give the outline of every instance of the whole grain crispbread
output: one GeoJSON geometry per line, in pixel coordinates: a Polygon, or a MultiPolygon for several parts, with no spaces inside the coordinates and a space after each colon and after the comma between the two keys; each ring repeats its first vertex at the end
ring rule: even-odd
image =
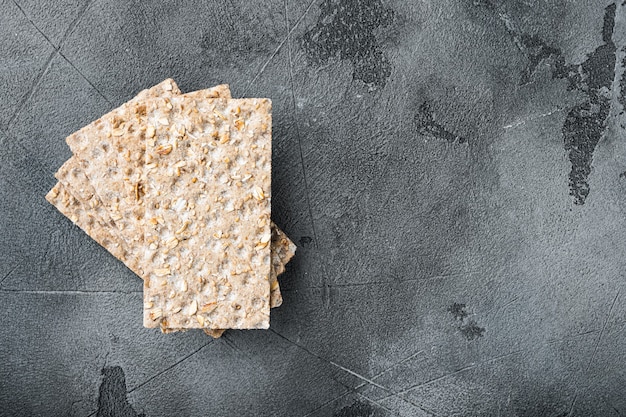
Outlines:
{"type": "MultiPolygon", "coordinates": [[[[129,122],[130,109],[140,108],[143,100],[155,97],[167,98],[176,95],[180,95],[180,91],[173,80],[168,79],[153,87],[139,93],[136,97],[87,126],[69,136],[66,141],[77,158],[95,193],[117,227],[119,236],[125,241],[128,247],[140,246],[143,238],[142,222],[144,209],[141,197],[141,179],[145,146],[145,127],[132,131],[123,129],[129,122]]],[[[189,97],[195,99],[205,99],[231,96],[227,85],[221,85],[210,89],[189,93],[189,97]]]]}
{"type": "Polygon", "coordinates": [[[156,96],[167,97],[181,92],[172,80],[166,80],[156,86],[142,92],[135,98],[108,113],[89,125],[67,137],[66,141],[74,154],[78,159],[95,192],[117,226],[119,235],[130,246],[141,246],[143,238],[142,228],[143,212],[140,184],[145,144],[143,140],[145,131],[137,129],[129,132],[126,128],[129,123],[130,110],[147,97],[156,96]]]}
{"type": "Polygon", "coordinates": [[[144,102],[145,108],[137,108],[135,115],[141,124],[154,127],[146,135],[146,164],[144,168],[145,242],[149,249],[145,259],[153,264],[144,281],[144,323],[145,327],[188,328],[265,328],[269,327],[270,221],[271,154],[271,102],[266,99],[232,99],[194,100],[183,97],[173,97],[169,100],[157,99],[144,102]]]}

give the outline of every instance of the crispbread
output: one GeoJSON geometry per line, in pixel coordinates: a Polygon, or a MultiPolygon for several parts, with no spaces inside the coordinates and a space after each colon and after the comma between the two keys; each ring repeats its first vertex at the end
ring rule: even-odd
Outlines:
{"type": "Polygon", "coordinates": [[[108,225],[101,223],[89,210],[85,210],[81,202],[76,199],[65,189],[61,183],[57,183],[49,192],[45,198],[49,202],[63,214],[95,240],[95,241],[108,250],[111,254],[119,259],[125,258],[126,254],[124,249],[115,238],[108,231],[108,225]]]}
{"type": "MultiPolygon", "coordinates": [[[[64,184],[67,189],[73,189],[75,197],[85,202],[95,199],[98,207],[102,207],[102,202],[96,193],[82,167],[77,157],[73,156],[61,166],[54,176],[64,184]],[[74,183],[74,187],[69,185],[74,183]]],[[[160,96],[165,98],[174,95],[182,94],[176,83],[171,79],[167,79],[149,89],[143,90],[126,104],[136,103],[143,100],[160,96]]],[[[229,86],[225,84],[208,89],[196,91],[186,95],[192,98],[231,98],[229,86]]],[[[110,221],[114,224],[116,223],[103,210],[99,215],[103,216],[103,220],[110,221]]],[[[135,145],[143,150],[144,143],[139,143],[135,145]]],[[[98,120],[102,121],[107,119],[108,114],[98,120]]],[[[140,191],[138,187],[134,190],[138,193],[140,191]]],[[[84,128],[81,131],[88,129],[84,128]]]]}
{"type": "Polygon", "coordinates": [[[272,263],[275,269],[276,276],[283,273],[287,264],[295,254],[297,247],[279,227],[272,228],[272,242],[271,240],[272,247],[276,247],[276,256],[272,256],[272,263]]]}
{"type": "MultiPolygon", "coordinates": [[[[286,265],[295,254],[296,246],[287,236],[284,232],[277,227],[273,227],[272,230],[272,238],[271,242],[272,252],[271,263],[272,261],[272,274],[275,276],[282,274],[285,270],[286,265]]],[[[277,280],[274,281],[270,280],[270,286],[271,290],[270,303],[272,307],[279,307],[282,303],[282,294],[281,296],[279,285],[277,280]]]]}
{"type": "MultiPolygon", "coordinates": [[[[179,95],[180,91],[173,80],[168,79],[153,87],[141,92],[133,99],[70,136],[66,140],[72,151],[81,162],[82,167],[103,207],[108,210],[111,218],[116,224],[120,238],[126,242],[127,247],[139,247],[143,241],[141,222],[144,210],[141,198],[141,176],[145,143],[143,139],[145,129],[131,132],[124,130],[130,107],[134,107],[143,100],[153,97],[161,97],[165,98],[175,95],[179,95]]],[[[221,85],[210,89],[190,93],[190,97],[203,99],[224,96],[230,97],[230,92],[227,85],[221,85]]]]}
{"type": "MultiPolygon", "coordinates": [[[[143,102],[130,116],[138,119],[140,125],[149,125],[146,134],[146,164],[144,168],[145,230],[145,243],[150,248],[145,257],[153,266],[149,271],[146,263],[146,278],[144,282],[144,326],[149,327],[163,326],[170,328],[265,328],[269,327],[270,218],[271,158],[271,103],[268,99],[194,100],[183,97],[173,97],[168,100],[156,99],[143,102]]],[[[126,129],[135,130],[132,121],[126,129]]]]}

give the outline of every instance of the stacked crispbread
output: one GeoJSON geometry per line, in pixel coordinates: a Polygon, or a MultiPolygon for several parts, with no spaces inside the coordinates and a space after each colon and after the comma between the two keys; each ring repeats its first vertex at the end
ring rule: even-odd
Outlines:
{"type": "Polygon", "coordinates": [[[269,328],[269,309],[283,303],[277,278],[295,252],[295,245],[271,220],[271,101],[267,99],[232,99],[227,84],[182,95],[173,80],[169,79],[140,93],[136,97],[65,139],[74,154],[55,174],[58,182],[45,198],[57,209],[144,280],[144,327],[160,327],[164,333],[199,328],[215,338],[228,329],[269,328]]]}

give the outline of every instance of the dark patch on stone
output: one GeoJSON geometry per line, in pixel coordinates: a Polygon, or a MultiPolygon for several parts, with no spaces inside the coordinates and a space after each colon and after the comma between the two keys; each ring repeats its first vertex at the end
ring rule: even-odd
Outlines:
{"type": "Polygon", "coordinates": [[[102,369],[103,379],[99,389],[98,408],[96,416],[99,417],[145,417],[145,414],[137,414],[127,400],[127,389],[125,379],[125,375],[121,367],[118,366],[114,367],[106,367],[102,369]]]}
{"type": "MultiPolygon", "coordinates": [[[[620,114],[624,114],[626,111],[626,69],[622,74],[620,81],[620,89],[618,98],[618,102],[622,105],[622,110],[620,114]]],[[[626,56],[622,59],[621,65],[622,69],[626,68],[626,56]]],[[[626,52],[626,46],[622,47],[622,52],[626,52]]]]}
{"type": "Polygon", "coordinates": [[[427,101],[421,104],[414,117],[414,121],[416,125],[419,134],[445,140],[450,143],[458,142],[459,143],[465,143],[466,139],[449,131],[435,120],[435,116],[430,103],[427,101]]]}
{"type": "Polygon", "coordinates": [[[263,13],[251,14],[247,10],[243,10],[241,5],[231,3],[229,7],[217,7],[214,21],[220,21],[220,30],[216,30],[211,24],[207,24],[207,28],[202,30],[199,45],[202,50],[202,63],[211,67],[221,64],[235,65],[245,62],[249,63],[252,57],[260,56],[265,57],[272,53],[273,45],[279,42],[277,33],[270,31],[259,31],[258,28],[267,27],[267,22],[263,20],[263,13]]]}
{"type": "Polygon", "coordinates": [[[494,3],[490,0],[474,0],[472,5],[485,8],[490,11],[494,12],[496,11],[496,7],[494,3]]]}
{"type": "Polygon", "coordinates": [[[454,302],[450,307],[446,310],[451,313],[455,320],[459,320],[458,329],[465,338],[470,341],[478,338],[483,336],[484,331],[485,333],[485,328],[479,327],[475,320],[471,319],[467,319],[469,315],[466,309],[466,304],[454,302]]]}
{"type": "Polygon", "coordinates": [[[586,102],[573,108],[568,114],[562,129],[565,141],[565,148],[572,166],[569,176],[570,193],[574,198],[574,203],[580,206],[584,203],[590,191],[588,180],[591,170],[591,165],[593,153],[605,129],[605,121],[609,113],[608,102],[606,106],[590,102],[586,102]]]}
{"type": "Polygon", "coordinates": [[[473,320],[469,320],[467,323],[460,327],[461,333],[470,341],[483,336],[484,331],[485,333],[485,328],[479,327],[477,323],[473,320]]]}
{"type": "Polygon", "coordinates": [[[465,310],[466,306],[465,304],[458,303],[454,302],[448,309],[448,311],[452,314],[455,319],[461,320],[465,319],[468,315],[467,311],[465,310]]]}
{"type": "MultiPolygon", "coordinates": [[[[574,204],[583,205],[590,191],[588,180],[594,151],[606,129],[606,123],[610,110],[610,92],[615,73],[615,59],[616,47],[612,39],[616,7],[613,3],[607,7],[604,18],[603,37],[605,44],[597,48],[578,68],[576,77],[568,77],[571,83],[579,90],[587,93],[587,100],[571,109],[567,116],[562,129],[564,140],[564,146],[572,166],[569,176],[570,193],[574,198],[574,204]]],[[[570,66],[570,71],[576,67],[570,66]]]]}
{"type": "Polygon", "coordinates": [[[626,171],[625,171],[620,174],[619,175],[619,179],[626,179],[626,171]]]}
{"type": "Polygon", "coordinates": [[[353,67],[353,79],[359,80],[373,88],[383,88],[391,74],[392,66],[384,52],[381,44],[376,37],[376,31],[391,24],[394,20],[394,11],[384,6],[381,0],[324,0],[320,6],[320,13],[317,23],[302,36],[301,43],[310,61],[317,66],[323,65],[333,58],[349,61],[353,67]]]}
{"type": "Polygon", "coordinates": [[[522,33],[519,40],[527,52],[527,57],[529,61],[528,65],[522,73],[520,83],[523,85],[531,82],[532,78],[541,62],[552,57],[557,57],[562,60],[560,49],[548,46],[536,35],[530,36],[522,33]]]}
{"type": "Polygon", "coordinates": [[[373,407],[369,403],[357,401],[349,406],[344,407],[340,410],[334,413],[333,417],[375,417],[375,411],[373,407]]]}
{"type": "Polygon", "coordinates": [[[615,21],[616,3],[606,6],[602,34],[604,44],[588,55],[586,60],[578,65],[567,65],[560,49],[548,45],[538,37],[522,33],[513,23],[510,17],[489,0],[481,0],[473,3],[498,14],[516,45],[527,57],[529,65],[522,71],[520,82],[523,84],[532,82],[532,77],[541,62],[552,60],[553,78],[568,80],[568,90],[576,90],[586,95],[584,101],[571,109],[568,113],[562,128],[565,150],[572,166],[569,176],[569,188],[575,204],[583,205],[590,191],[588,180],[591,171],[591,165],[595,149],[606,129],[606,123],[610,110],[610,92],[615,75],[616,47],[612,39],[615,21]]]}
{"type": "Polygon", "coordinates": [[[301,247],[306,248],[308,248],[311,244],[313,241],[313,239],[311,237],[307,236],[302,236],[299,241],[301,247]]]}

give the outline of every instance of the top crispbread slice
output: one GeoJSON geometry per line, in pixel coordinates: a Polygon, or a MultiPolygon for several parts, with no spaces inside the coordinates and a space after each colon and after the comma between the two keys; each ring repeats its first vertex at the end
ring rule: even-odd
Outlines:
{"type": "Polygon", "coordinates": [[[144,323],[145,327],[194,328],[269,328],[270,218],[271,157],[271,103],[268,99],[193,100],[182,97],[173,97],[168,101],[157,99],[144,102],[145,108],[139,106],[134,114],[147,128],[144,197],[146,206],[145,239],[149,249],[145,256],[154,266],[146,272],[144,283],[144,323]]]}
{"type": "MultiPolygon", "coordinates": [[[[75,156],[81,161],[81,165],[92,186],[103,205],[109,212],[112,219],[118,227],[120,237],[130,246],[141,244],[143,236],[141,226],[144,208],[140,197],[141,191],[141,180],[145,146],[144,140],[145,128],[132,123],[129,119],[131,108],[135,111],[143,100],[153,97],[161,97],[166,100],[170,97],[181,93],[173,80],[168,79],[148,90],[144,90],[133,99],[65,139],[75,156]]],[[[209,90],[202,90],[190,93],[191,97],[200,99],[221,97],[224,93],[230,94],[227,85],[221,85],[209,90]]]]}

